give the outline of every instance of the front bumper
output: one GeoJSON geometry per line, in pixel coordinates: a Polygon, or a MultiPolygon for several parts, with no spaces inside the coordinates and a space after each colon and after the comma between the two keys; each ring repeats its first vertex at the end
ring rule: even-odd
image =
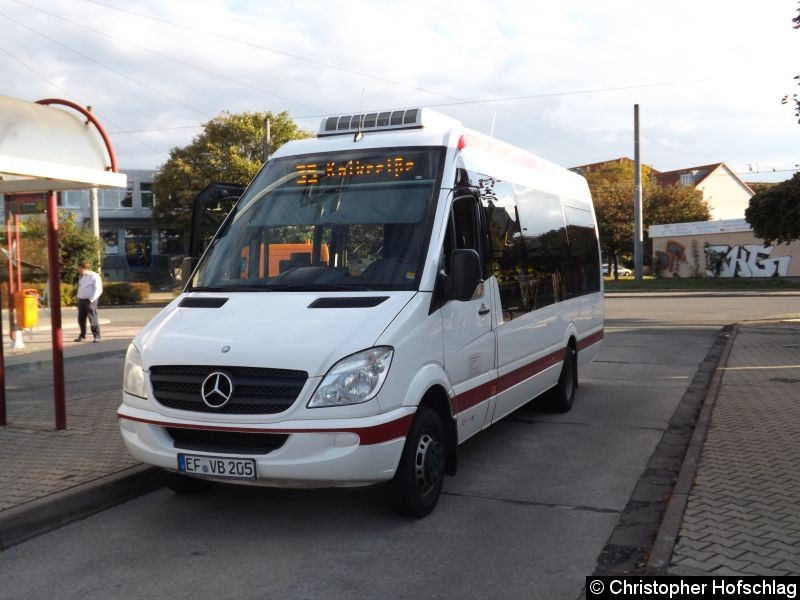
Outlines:
{"type": "Polygon", "coordinates": [[[166,428],[182,428],[206,431],[285,434],[289,436],[281,447],[267,454],[225,453],[225,457],[243,457],[256,459],[257,479],[253,481],[224,480],[229,482],[281,487],[347,487],[373,484],[391,479],[397,469],[407,433],[415,412],[415,408],[402,408],[378,416],[344,419],[296,420],[266,425],[204,422],[166,417],[155,412],[122,404],[118,411],[122,436],[129,451],[135,458],[145,463],[174,471],[178,471],[178,453],[206,456],[219,456],[219,452],[177,449],[166,428]]]}

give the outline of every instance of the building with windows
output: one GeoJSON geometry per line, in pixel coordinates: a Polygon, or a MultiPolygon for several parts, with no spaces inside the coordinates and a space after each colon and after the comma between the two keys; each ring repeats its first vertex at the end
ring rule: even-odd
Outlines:
{"type": "MultiPolygon", "coordinates": [[[[172,255],[181,255],[183,251],[183,230],[155,227],[152,221],[153,209],[157,200],[153,192],[153,183],[156,172],[151,170],[127,170],[127,188],[123,190],[97,190],[100,235],[104,242],[107,257],[125,257],[128,266],[135,279],[148,279],[149,270],[160,262],[155,256],[172,255]],[[142,271],[141,277],[137,277],[137,271],[142,271]]],[[[76,190],[59,193],[59,209],[73,211],[76,222],[89,226],[91,220],[91,190],[76,190]]],[[[115,259],[114,264],[124,263],[119,259],[115,259]]]]}
{"type": "MultiPolygon", "coordinates": [[[[153,209],[157,201],[152,188],[156,171],[150,170],[129,170],[123,172],[127,177],[127,187],[123,189],[105,188],[97,190],[100,238],[104,241],[105,258],[102,269],[104,278],[114,281],[147,281],[156,286],[167,286],[175,283],[175,268],[185,254],[183,230],[153,226],[153,209]]],[[[71,213],[76,224],[89,228],[92,218],[91,189],[70,190],[57,191],[57,204],[60,213],[71,213]]],[[[25,206],[20,215],[43,213],[46,195],[42,193],[23,194],[0,194],[0,213],[8,215],[6,209],[11,201],[18,211],[25,206]]]]}

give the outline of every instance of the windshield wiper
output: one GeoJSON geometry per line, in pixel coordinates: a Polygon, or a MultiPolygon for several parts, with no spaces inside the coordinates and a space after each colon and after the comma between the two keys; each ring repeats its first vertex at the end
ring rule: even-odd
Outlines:
{"type": "Polygon", "coordinates": [[[199,291],[206,292],[221,292],[223,293],[248,291],[265,292],[273,291],[263,285],[255,286],[233,285],[234,286],[218,287],[194,287],[187,291],[192,292],[199,291]]]}

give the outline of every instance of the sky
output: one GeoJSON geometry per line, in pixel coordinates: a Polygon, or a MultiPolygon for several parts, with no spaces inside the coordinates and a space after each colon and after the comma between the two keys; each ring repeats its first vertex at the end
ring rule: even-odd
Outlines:
{"type": "Polygon", "coordinates": [[[661,172],[724,161],[746,181],[782,181],[800,168],[800,125],[783,96],[800,92],[800,34],[791,21],[800,6],[796,0],[608,0],[601,2],[566,0],[420,1],[338,0],[0,0],[0,94],[30,101],[55,97],[91,106],[111,137],[121,169],[156,169],[167,160],[171,149],[189,144],[206,122],[223,112],[286,111],[301,127],[316,132],[322,116],[421,106],[432,107],[476,129],[568,167],[634,155],[633,105],[640,104],[641,160],[661,172]]]}

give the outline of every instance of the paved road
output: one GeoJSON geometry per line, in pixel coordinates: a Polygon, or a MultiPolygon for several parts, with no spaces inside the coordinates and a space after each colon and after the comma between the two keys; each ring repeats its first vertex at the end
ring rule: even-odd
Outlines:
{"type": "Polygon", "coordinates": [[[723,323],[797,312],[798,298],[618,298],[607,302],[607,338],[600,360],[581,372],[581,386],[574,410],[566,415],[550,415],[533,404],[463,445],[459,475],[447,479],[441,504],[431,516],[418,522],[397,518],[383,506],[381,489],[313,491],[294,491],[220,486],[202,496],[177,496],[161,490],[4,551],[0,563],[0,598],[51,598],[56,589],[60,598],[252,598],[345,598],[378,596],[388,598],[573,598],[579,595],[586,575],[591,573],[634,488],[677,405],[723,323]]]}

